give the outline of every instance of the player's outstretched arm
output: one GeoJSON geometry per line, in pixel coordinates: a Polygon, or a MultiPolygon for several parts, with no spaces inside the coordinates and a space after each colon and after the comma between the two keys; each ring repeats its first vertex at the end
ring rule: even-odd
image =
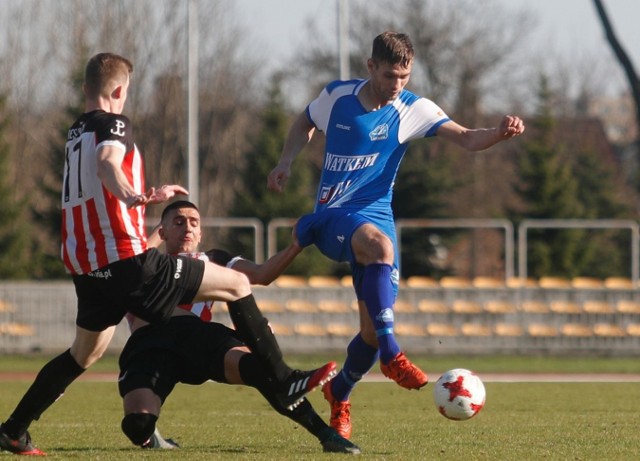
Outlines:
{"type": "Polygon", "coordinates": [[[454,143],[468,150],[474,151],[478,151],[486,149],[498,143],[520,135],[524,132],[525,128],[523,121],[518,116],[505,115],[498,126],[493,128],[488,128],[470,129],[460,125],[453,121],[449,121],[440,126],[437,131],[438,136],[454,143]]]}
{"type": "Polygon", "coordinates": [[[308,120],[305,111],[298,116],[290,129],[285,142],[280,160],[278,164],[270,173],[267,179],[267,185],[268,189],[276,192],[282,192],[286,186],[286,184],[291,173],[291,166],[295,158],[304,147],[308,144],[312,137],[316,127],[308,120]]]}

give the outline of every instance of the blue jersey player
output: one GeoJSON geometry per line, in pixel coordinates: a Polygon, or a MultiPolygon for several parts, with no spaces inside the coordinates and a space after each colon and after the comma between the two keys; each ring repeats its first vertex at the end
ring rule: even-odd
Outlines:
{"type": "Polygon", "coordinates": [[[296,229],[301,246],[314,244],[327,256],[336,261],[350,261],[360,314],[360,331],[348,345],[346,359],[340,373],[322,389],[331,406],[331,424],[343,437],[350,438],[351,430],[349,395],[355,385],[379,360],[382,373],[406,389],[419,389],[428,383],[428,376],[406,358],[394,336],[394,307],[398,285],[396,234],[391,206],[393,187],[398,168],[410,140],[438,135],[469,150],[478,151],[523,133],[524,125],[520,118],[508,115],[503,117],[498,128],[468,129],[451,120],[435,103],[404,89],[410,78],[414,55],[412,43],[407,35],[394,32],[385,32],[374,38],[372,54],[367,63],[369,78],[362,80],[338,81],[329,84],[295,121],[288,134],[279,163],[268,176],[268,188],[281,193],[287,183],[292,162],[317,130],[326,134],[326,143],[323,168],[314,212],[299,219],[296,229]]]}

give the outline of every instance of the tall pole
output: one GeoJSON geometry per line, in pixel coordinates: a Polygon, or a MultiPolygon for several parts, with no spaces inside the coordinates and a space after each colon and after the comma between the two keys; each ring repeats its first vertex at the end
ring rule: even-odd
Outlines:
{"type": "Polygon", "coordinates": [[[338,0],[338,37],[339,59],[339,69],[340,80],[350,80],[349,46],[349,28],[348,5],[348,0],[338,0]]]}
{"type": "Polygon", "coordinates": [[[197,0],[189,0],[188,7],[188,120],[188,133],[187,188],[190,193],[189,198],[194,204],[198,205],[199,199],[199,166],[198,123],[198,43],[199,39],[198,22],[198,11],[197,0]]]}

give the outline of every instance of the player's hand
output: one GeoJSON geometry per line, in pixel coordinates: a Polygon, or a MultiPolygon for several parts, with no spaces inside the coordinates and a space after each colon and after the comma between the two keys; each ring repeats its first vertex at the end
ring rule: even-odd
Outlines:
{"type": "Polygon", "coordinates": [[[268,177],[267,186],[269,190],[276,192],[282,192],[285,187],[291,172],[290,173],[290,168],[283,166],[279,164],[271,171],[268,177]]]}
{"type": "Polygon", "coordinates": [[[132,208],[143,205],[162,203],[171,199],[177,194],[188,195],[188,191],[180,185],[164,185],[157,189],[153,187],[143,194],[137,195],[130,198],[127,202],[127,207],[132,208]]]}
{"type": "Polygon", "coordinates": [[[498,129],[498,131],[503,139],[509,139],[513,137],[521,135],[524,132],[525,128],[523,121],[519,117],[510,115],[505,115],[502,120],[498,129]]]}

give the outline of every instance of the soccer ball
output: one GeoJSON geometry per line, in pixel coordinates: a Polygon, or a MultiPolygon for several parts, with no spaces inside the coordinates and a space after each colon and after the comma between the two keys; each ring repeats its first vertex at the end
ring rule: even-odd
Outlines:
{"type": "Polygon", "coordinates": [[[480,378],[474,373],[465,369],[453,369],[444,373],[437,381],[434,388],[434,399],[436,407],[440,413],[448,419],[461,421],[469,419],[476,415],[484,406],[486,397],[486,393],[484,385],[480,378]]]}

